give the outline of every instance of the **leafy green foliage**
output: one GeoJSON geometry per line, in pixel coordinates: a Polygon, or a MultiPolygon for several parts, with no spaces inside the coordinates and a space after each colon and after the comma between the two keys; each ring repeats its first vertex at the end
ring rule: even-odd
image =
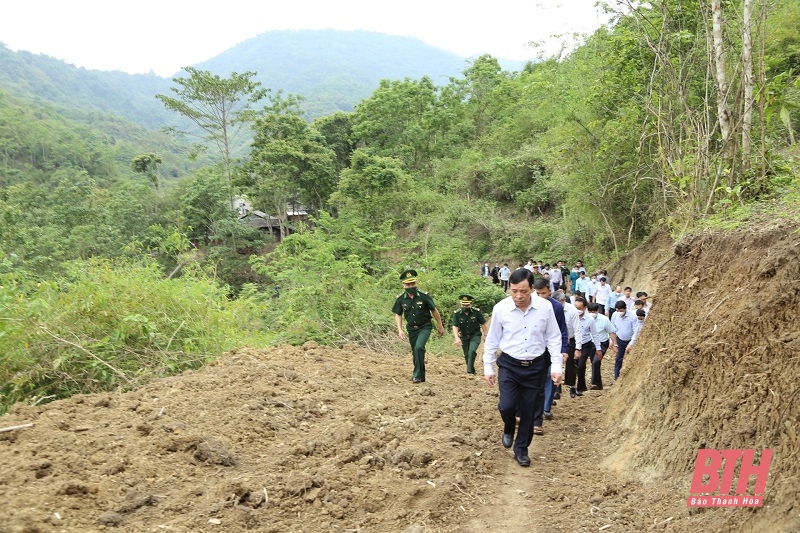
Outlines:
{"type": "Polygon", "coordinates": [[[269,340],[264,334],[259,309],[264,303],[255,295],[231,301],[226,298],[226,289],[208,278],[190,276],[168,281],[155,263],[114,263],[107,260],[71,263],[67,276],[57,281],[32,284],[21,282],[16,276],[5,274],[0,292],[0,306],[4,319],[0,323],[0,409],[5,410],[12,402],[28,398],[60,398],[74,393],[131,388],[155,377],[168,375],[204,364],[226,350],[246,344],[261,345],[269,340]]]}
{"type": "Polygon", "coordinates": [[[322,136],[299,116],[299,109],[289,101],[286,105],[279,100],[273,100],[273,104],[255,124],[255,135],[249,160],[246,166],[244,181],[249,188],[250,195],[260,201],[261,205],[268,206],[285,222],[288,204],[300,204],[314,212],[325,207],[336,183],[335,153],[325,145],[322,136]]]}
{"type": "Polygon", "coordinates": [[[260,274],[268,277],[275,285],[275,296],[267,307],[267,319],[274,329],[278,341],[299,344],[309,339],[328,344],[339,344],[347,342],[368,342],[390,329],[394,323],[389,310],[394,297],[385,290],[385,283],[379,273],[385,271],[383,255],[394,239],[389,221],[377,227],[369,227],[353,219],[334,219],[324,212],[314,222],[316,231],[302,231],[286,237],[279,248],[266,258],[253,256],[253,268],[260,274]]]}

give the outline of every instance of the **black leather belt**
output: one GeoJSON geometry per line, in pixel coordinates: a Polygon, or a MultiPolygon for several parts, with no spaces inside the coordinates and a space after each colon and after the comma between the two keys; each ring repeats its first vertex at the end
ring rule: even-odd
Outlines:
{"type": "Polygon", "coordinates": [[[510,361],[523,367],[528,367],[532,365],[535,361],[535,359],[524,360],[515,358],[512,356],[504,352],[501,352],[501,355],[506,356],[510,361]]]}

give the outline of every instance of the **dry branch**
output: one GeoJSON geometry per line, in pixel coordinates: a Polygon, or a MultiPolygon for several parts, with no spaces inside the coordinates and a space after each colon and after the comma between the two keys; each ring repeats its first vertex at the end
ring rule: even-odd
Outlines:
{"type": "Polygon", "coordinates": [[[111,370],[129,384],[133,386],[133,384],[124,373],[88,350],[79,344],[71,342],[56,335],[44,326],[39,326],[43,331],[55,339],[78,349],[89,355],[111,370]]]}
{"type": "Polygon", "coordinates": [[[20,429],[31,427],[35,424],[32,423],[28,423],[20,425],[6,427],[4,428],[0,428],[0,433],[2,433],[14,431],[20,429]]]}

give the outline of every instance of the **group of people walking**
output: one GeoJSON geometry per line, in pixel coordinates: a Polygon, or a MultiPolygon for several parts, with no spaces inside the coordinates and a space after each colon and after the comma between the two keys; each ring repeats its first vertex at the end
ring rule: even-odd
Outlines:
{"type": "MultiPolygon", "coordinates": [[[[553,408],[561,398],[563,382],[572,398],[582,397],[588,390],[602,390],[601,362],[610,349],[614,355],[614,381],[619,378],[625,355],[635,343],[649,310],[648,293],[638,292],[634,300],[631,287],[611,287],[605,270],[588,276],[582,262],[578,260],[570,271],[563,260],[556,262],[554,267],[531,260],[512,271],[507,266],[490,268],[487,261],[481,269],[481,275],[502,286],[509,295],[493,307],[490,321],[472,305],[474,298],[468,294],[459,295],[460,308],[454,312],[451,321],[454,343],[463,349],[467,374],[474,374],[477,350],[484,337],[483,374],[487,385],[500,387],[498,408],[503,424],[502,443],[505,448],[513,448],[515,459],[520,466],[530,466],[528,450],[534,436],[544,434],[544,420],[553,419],[553,408]],[[586,373],[588,365],[590,369],[588,384],[586,373]]],[[[405,292],[398,296],[393,307],[399,338],[410,341],[414,365],[412,381],[417,384],[425,381],[425,346],[435,322],[439,336],[444,335],[445,325],[430,295],[416,288],[417,273],[409,268],[400,275],[405,292]],[[407,326],[403,332],[403,318],[407,326]]]]}

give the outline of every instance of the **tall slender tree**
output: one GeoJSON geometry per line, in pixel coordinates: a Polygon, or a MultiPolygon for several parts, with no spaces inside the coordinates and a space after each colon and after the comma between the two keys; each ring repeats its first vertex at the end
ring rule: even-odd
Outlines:
{"type": "Polygon", "coordinates": [[[211,145],[215,147],[223,165],[228,186],[228,195],[232,205],[234,195],[232,185],[233,149],[237,144],[245,126],[249,126],[259,114],[254,105],[268,94],[268,89],[262,88],[260,82],[254,80],[255,72],[233,73],[226,79],[207,71],[199,70],[192,67],[183,67],[190,77],[172,79],[179,86],[170,88],[176,97],[159,94],[155,96],[169,109],[177,112],[188,119],[200,128],[201,145],[211,145]]]}

